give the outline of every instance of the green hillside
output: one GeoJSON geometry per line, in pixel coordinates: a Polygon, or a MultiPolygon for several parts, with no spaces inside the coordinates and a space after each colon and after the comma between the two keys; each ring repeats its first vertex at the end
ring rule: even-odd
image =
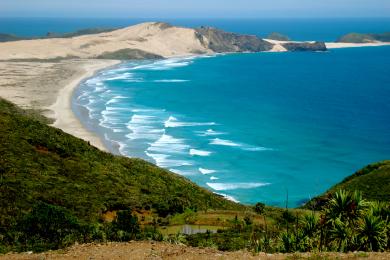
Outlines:
{"type": "Polygon", "coordinates": [[[326,193],[320,196],[313,199],[306,204],[306,207],[311,207],[318,208],[322,206],[328,199],[328,198],[338,190],[345,190],[353,192],[353,191],[358,190],[362,192],[363,198],[369,201],[377,201],[390,202],[390,160],[380,162],[371,164],[358,171],[352,175],[344,179],[341,183],[337,184],[329,189],[326,193]]]}
{"type": "Polygon", "coordinates": [[[131,159],[106,153],[99,150],[82,140],[65,133],[60,130],[46,125],[39,116],[33,116],[29,113],[16,107],[10,103],[0,99],[0,231],[13,225],[18,219],[31,210],[34,204],[41,202],[62,207],[81,220],[88,222],[98,221],[105,212],[118,210],[150,208],[161,215],[171,214],[181,212],[186,208],[201,209],[211,208],[218,209],[237,209],[245,207],[229,201],[204,189],[199,187],[185,178],[162,169],[140,159],[131,159]]]}

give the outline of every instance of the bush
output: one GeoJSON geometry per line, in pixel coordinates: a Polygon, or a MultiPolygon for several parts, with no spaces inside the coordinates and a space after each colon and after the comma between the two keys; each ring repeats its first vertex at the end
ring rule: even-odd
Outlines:
{"type": "Polygon", "coordinates": [[[261,215],[262,214],[264,213],[265,205],[264,203],[259,202],[255,204],[254,209],[256,213],[261,215]]]}
{"type": "Polygon", "coordinates": [[[17,238],[23,250],[43,251],[43,250],[63,248],[81,239],[86,227],[82,225],[77,218],[72,215],[69,211],[61,207],[41,202],[36,204],[30,212],[22,218],[16,228],[20,235],[17,238]]]}

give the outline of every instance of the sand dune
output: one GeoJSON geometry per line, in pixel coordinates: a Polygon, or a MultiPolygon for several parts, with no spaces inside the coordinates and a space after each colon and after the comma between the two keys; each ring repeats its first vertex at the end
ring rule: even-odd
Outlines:
{"type": "Polygon", "coordinates": [[[210,53],[211,51],[206,47],[207,45],[198,38],[195,29],[170,26],[163,23],[144,23],[129,27],[109,32],[90,35],[80,36],[72,38],[59,38],[32,40],[28,40],[0,43],[0,60],[19,59],[52,59],[62,57],[95,58],[104,53],[127,49],[136,49],[155,54],[165,57],[180,56],[202,53],[210,53]]]}

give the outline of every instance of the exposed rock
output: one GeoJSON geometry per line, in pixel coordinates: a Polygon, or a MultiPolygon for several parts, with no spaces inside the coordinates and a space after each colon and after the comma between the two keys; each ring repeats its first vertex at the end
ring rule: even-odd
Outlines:
{"type": "Polygon", "coordinates": [[[217,53],[230,52],[255,52],[268,51],[272,49],[273,46],[274,45],[255,36],[249,35],[243,35],[232,33],[226,32],[215,28],[207,27],[201,27],[195,30],[199,33],[197,36],[203,44],[207,45],[206,47],[217,53]]]}

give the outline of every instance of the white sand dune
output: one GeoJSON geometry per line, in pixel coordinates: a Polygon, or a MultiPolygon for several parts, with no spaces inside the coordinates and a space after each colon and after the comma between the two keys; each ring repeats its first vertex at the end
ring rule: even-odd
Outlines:
{"type": "Polygon", "coordinates": [[[109,32],[97,34],[87,35],[70,38],[54,38],[48,39],[28,40],[0,43],[0,60],[19,59],[50,59],[62,57],[94,58],[106,52],[112,52],[124,49],[136,49],[166,57],[190,55],[196,53],[212,53],[197,37],[194,29],[178,27],[173,26],[169,27],[162,23],[152,23],[144,23],[109,32]]]}

